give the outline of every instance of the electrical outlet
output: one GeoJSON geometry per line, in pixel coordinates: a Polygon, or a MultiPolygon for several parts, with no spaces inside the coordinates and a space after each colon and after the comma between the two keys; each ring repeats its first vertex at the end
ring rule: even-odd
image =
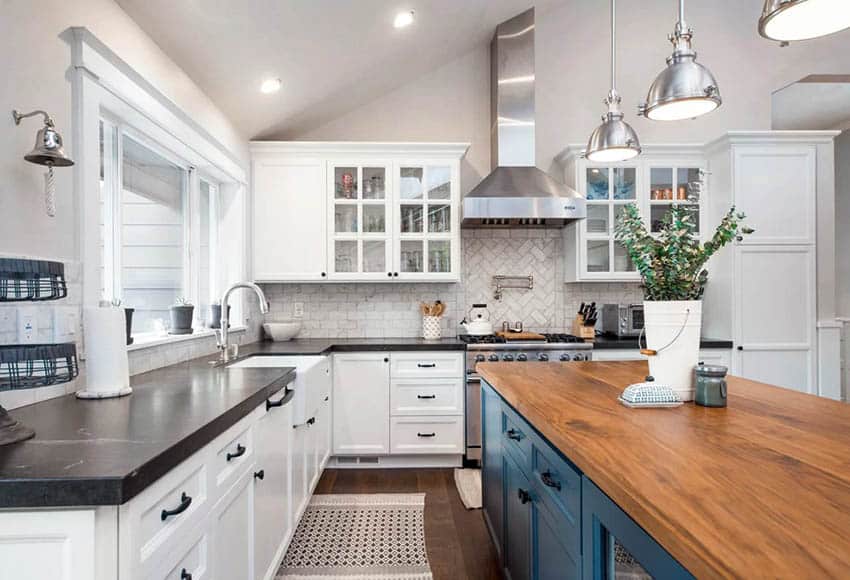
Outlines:
{"type": "Polygon", "coordinates": [[[37,342],[38,330],[37,309],[32,307],[18,307],[17,328],[18,342],[22,344],[37,342]]]}
{"type": "Polygon", "coordinates": [[[293,305],[293,318],[303,318],[304,314],[304,303],[300,302],[295,302],[293,305]]]}
{"type": "Polygon", "coordinates": [[[54,341],[58,343],[71,342],[75,342],[79,328],[79,316],[78,309],[74,307],[55,307],[53,310],[53,329],[54,341]]]}

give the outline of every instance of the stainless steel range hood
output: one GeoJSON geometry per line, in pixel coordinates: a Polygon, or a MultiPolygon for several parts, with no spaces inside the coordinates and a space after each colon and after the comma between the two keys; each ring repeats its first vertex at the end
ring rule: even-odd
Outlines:
{"type": "Polygon", "coordinates": [[[533,8],[497,26],[491,45],[491,158],[494,170],[464,197],[462,226],[471,227],[516,225],[521,226],[563,226],[569,221],[586,217],[585,199],[576,192],[535,166],[535,123],[534,12],[533,8]]]}

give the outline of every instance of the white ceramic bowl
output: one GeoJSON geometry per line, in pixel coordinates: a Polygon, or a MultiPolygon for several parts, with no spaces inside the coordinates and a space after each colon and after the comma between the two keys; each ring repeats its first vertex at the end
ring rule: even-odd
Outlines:
{"type": "Polygon", "coordinates": [[[302,322],[294,320],[289,320],[289,321],[266,323],[263,324],[263,328],[266,335],[272,338],[273,341],[288,341],[295,337],[302,328],[302,322]]]}

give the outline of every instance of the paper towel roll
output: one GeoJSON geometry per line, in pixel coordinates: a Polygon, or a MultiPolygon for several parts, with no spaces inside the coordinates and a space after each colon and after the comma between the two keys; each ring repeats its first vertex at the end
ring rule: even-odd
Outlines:
{"type": "Polygon", "coordinates": [[[126,346],[126,322],[124,309],[116,307],[84,308],[84,329],[86,360],[86,388],[76,393],[78,398],[102,398],[117,397],[129,394],[133,391],[129,385],[129,367],[126,346]]]}

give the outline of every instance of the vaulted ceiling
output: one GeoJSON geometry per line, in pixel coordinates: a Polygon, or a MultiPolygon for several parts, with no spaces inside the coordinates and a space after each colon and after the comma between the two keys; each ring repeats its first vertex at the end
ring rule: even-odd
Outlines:
{"type": "Polygon", "coordinates": [[[497,24],[535,4],[538,16],[558,0],[335,0],[119,0],[119,4],[228,116],[247,138],[286,137],[338,117],[488,42],[497,24]],[[406,29],[393,29],[393,19],[399,11],[415,9],[416,22],[406,29]],[[281,92],[269,95],[260,93],[259,84],[266,77],[280,77],[284,83],[281,92]]]}

